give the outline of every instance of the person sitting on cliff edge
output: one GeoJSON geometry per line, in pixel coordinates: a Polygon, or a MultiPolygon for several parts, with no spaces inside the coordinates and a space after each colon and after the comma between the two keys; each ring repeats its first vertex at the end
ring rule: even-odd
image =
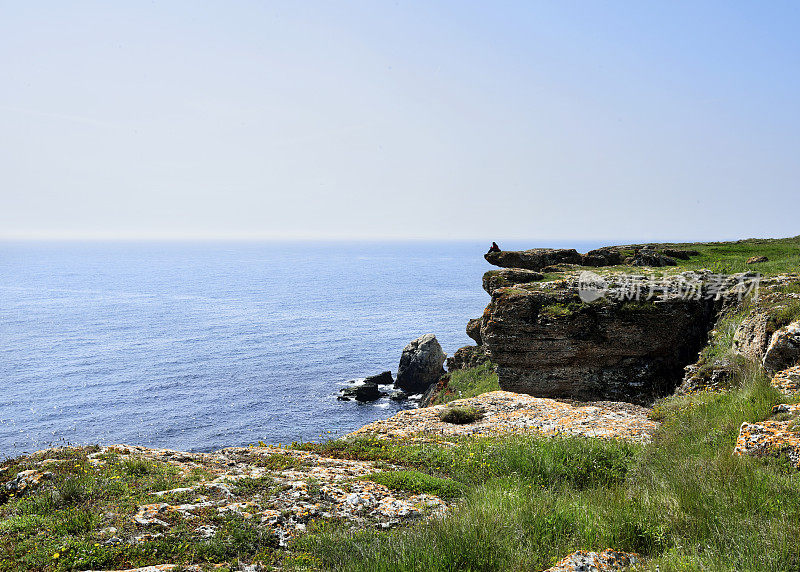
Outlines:
{"type": "Polygon", "coordinates": [[[496,242],[492,242],[492,244],[488,252],[489,253],[496,252],[500,252],[501,250],[499,246],[498,246],[496,242]]]}

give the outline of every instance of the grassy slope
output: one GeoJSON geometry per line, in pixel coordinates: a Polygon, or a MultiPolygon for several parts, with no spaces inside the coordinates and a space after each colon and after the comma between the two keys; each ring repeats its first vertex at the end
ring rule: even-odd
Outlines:
{"type": "Polygon", "coordinates": [[[349,443],[329,443],[318,448],[329,454],[355,458],[381,459],[416,467],[415,471],[448,477],[466,486],[463,500],[446,519],[389,532],[365,531],[352,532],[328,524],[297,543],[293,550],[329,570],[541,570],[572,550],[613,548],[638,552],[649,558],[649,567],[664,570],[797,570],[800,565],[800,477],[781,462],[734,457],[732,451],[741,422],[763,420],[781,397],[758,373],[743,372],[740,388],[729,392],[668,399],[659,409],[665,420],[652,444],[642,447],[617,442],[586,439],[541,439],[533,437],[482,438],[462,440],[453,446],[387,444],[365,440],[349,443]]]}
{"type": "Polygon", "coordinates": [[[500,390],[498,378],[490,362],[474,368],[452,371],[446,387],[435,394],[431,400],[430,405],[434,405],[446,403],[459,399],[474,397],[480,394],[492,391],[500,390]]]}
{"type": "Polygon", "coordinates": [[[660,245],[669,248],[689,248],[698,250],[701,255],[692,257],[688,260],[677,260],[680,269],[695,269],[706,268],[713,271],[723,273],[733,273],[751,271],[755,271],[765,275],[773,275],[791,272],[798,272],[800,268],[800,236],[791,238],[779,239],[751,239],[733,242],[703,243],[686,243],[666,244],[660,245]],[[746,265],[746,260],[754,256],[763,256],[770,258],[768,262],[751,265],[746,265]]]}

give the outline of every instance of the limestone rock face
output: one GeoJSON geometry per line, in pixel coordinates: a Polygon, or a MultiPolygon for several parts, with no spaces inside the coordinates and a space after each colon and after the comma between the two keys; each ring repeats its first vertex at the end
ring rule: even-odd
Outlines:
{"type": "Polygon", "coordinates": [[[477,319],[472,319],[467,323],[466,330],[467,335],[476,342],[477,345],[482,345],[482,341],[480,336],[481,318],[475,318],[477,319]]]}
{"type": "Polygon", "coordinates": [[[754,264],[761,263],[769,261],[768,257],[764,256],[756,256],[749,258],[746,262],[746,264],[754,264]]]}
{"type": "Polygon", "coordinates": [[[490,294],[498,288],[537,281],[542,279],[544,275],[537,271],[521,269],[505,269],[503,270],[495,270],[486,272],[483,277],[482,282],[483,289],[490,294]]]}
{"type": "Polygon", "coordinates": [[[767,347],[770,340],[769,333],[769,324],[768,315],[763,312],[753,312],[744,319],[735,332],[733,340],[733,348],[734,352],[756,362],[761,362],[767,347]]]}
{"type": "Polygon", "coordinates": [[[656,301],[638,302],[604,298],[586,304],[580,300],[576,287],[566,284],[554,286],[506,288],[495,291],[483,317],[481,335],[489,359],[496,365],[501,389],[544,397],[565,397],[585,400],[606,399],[643,403],[672,392],[682,378],[684,366],[694,361],[706,339],[714,314],[714,302],[703,297],[699,300],[667,295],[656,301]]]}
{"type": "Polygon", "coordinates": [[[773,334],[771,338],[763,359],[763,367],[769,371],[778,371],[800,363],[800,321],[797,321],[779,329],[773,334]]]}
{"type": "Polygon", "coordinates": [[[423,393],[431,383],[435,383],[444,372],[443,366],[446,356],[434,334],[426,334],[409,343],[403,350],[400,361],[397,375],[396,386],[410,394],[423,393]]]}
{"type": "Polygon", "coordinates": [[[577,264],[581,264],[581,255],[574,249],[559,249],[540,248],[521,251],[511,251],[489,252],[483,256],[490,264],[506,268],[510,268],[534,270],[540,270],[545,267],[560,263],[577,264]]]}
{"type": "Polygon", "coordinates": [[[490,359],[486,356],[483,346],[465,346],[457,350],[453,356],[447,358],[447,369],[450,373],[455,370],[476,367],[484,363],[490,359]]]}

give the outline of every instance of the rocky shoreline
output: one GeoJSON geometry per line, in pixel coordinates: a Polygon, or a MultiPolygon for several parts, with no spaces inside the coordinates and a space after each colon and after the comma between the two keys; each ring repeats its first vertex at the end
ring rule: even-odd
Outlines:
{"type": "MultiPolygon", "coordinates": [[[[393,385],[392,398],[422,395],[421,406],[363,426],[343,437],[341,443],[381,450],[397,445],[452,447],[466,439],[527,435],[548,438],[589,438],[647,445],[659,429],[659,413],[651,406],[676,391],[680,395],[725,391],[745,366],[767,371],[774,386],[792,401],[800,390],[800,322],[788,311],[800,302],[800,275],[784,274],[763,279],[758,297],[740,295],[754,273],[730,274],[715,282],[710,271],[673,269],[662,275],[636,275],[635,287],[648,293],[646,300],[625,295],[631,269],[643,266],[670,269],[699,254],[695,249],[630,245],[595,250],[585,254],[565,249],[537,249],[515,252],[489,252],[485,259],[503,269],[486,272],[481,283],[491,298],[483,315],[468,322],[466,332],[476,343],[446,357],[434,334],[426,334],[404,347],[395,379],[386,371],[341,390],[341,400],[372,401],[390,393],[382,389],[393,385]],[[452,374],[481,366],[495,371],[501,389],[463,398],[448,384],[452,374]],[[592,280],[602,281],[602,296],[586,299],[585,267],[593,268],[592,280]],[[456,423],[444,414],[457,410],[473,415],[456,423]],[[696,287],[696,295],[686,296],[687,286],[696,287]]],[[[0,505],[47,488],[56,473],[77,469],[112,483],[114,470],[163,472],[172,484],[136,497],[138,501],[103,515],[97,526],[98,547],[140,546],[179,533],[201,542],[221,534],[221,516],[235,516],[274,549],[285,549],[310,529],[334,523],[352,531],[392,529],[410,523],[444,518],[459,501],[445,492],[460,484],[433,476],[439,494],[393,485],[386,475],[404,474],[410,468],[390,461],[350,458],[333,448],[276,447],[264,445],[226,448],[212,453],[193,453],[126,445],[53,449],[5,462],[0,468],[0,505]]],[[[800,470],[800,404],[775,405],[768,420],[742,423],[732,455],[780,458],[800,470]]],[[[608,549],[602,552],[577,551],[557,563],[550,571],[619,570],[644,565],[643,556],[608,549]]],[[[144,572],[179,569],[169,562],[143,568],[127,568],[144,572]]],[[[239,563],[241,570],[265,570],[260,564],[239,563]]],[[[747,264],[765,263],[765,257],[753,257],[747,264]]],[[[201,570],[194,564],[182,570],[201,570]]]]}

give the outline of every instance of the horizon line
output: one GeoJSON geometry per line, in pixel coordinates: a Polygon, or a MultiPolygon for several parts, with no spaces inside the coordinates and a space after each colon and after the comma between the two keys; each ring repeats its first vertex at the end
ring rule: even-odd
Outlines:
{"type": "Polygon", "coordinates": [[[90,242],[124,242],[128,243],[141,242],[232,242],[365,242],[420,242],[425,241],[448,242],[490,242],[494,241],[527,242],[602,242],[609,245],[659,243],[688,243],[721,242],[752,239],[771,239],[792,237],[755,236],[745,237],[722,236],[710,238],[672,236],[668,237],[627,238],[606,236],[594,237],[581,236],[573,237],[495,236],[449,237],[430,235],[410,235],[406,236],[392,235],[281,235],[254,233],[232,234],[198,234],[194,233],[178,234],[154,233],[150,234],[94,233],[10,233],[0,235],[0,243],[27,242],[61,242],[65,243],[90,242]]]}

